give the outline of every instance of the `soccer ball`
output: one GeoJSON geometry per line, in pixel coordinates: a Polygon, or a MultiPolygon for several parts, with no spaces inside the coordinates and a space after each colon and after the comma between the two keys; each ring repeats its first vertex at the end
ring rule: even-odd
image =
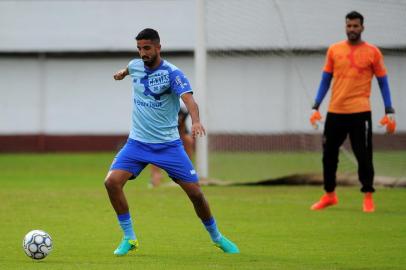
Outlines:
{"type": "Polygon", "coordinates": [[[52,240],[49,234],[41,230],[32,230],[26,234],[23,240],[23,248],[27,256],[31,257],[32,259],[39,260],[44,258],[51,252],[52,248],[52,240]]]}

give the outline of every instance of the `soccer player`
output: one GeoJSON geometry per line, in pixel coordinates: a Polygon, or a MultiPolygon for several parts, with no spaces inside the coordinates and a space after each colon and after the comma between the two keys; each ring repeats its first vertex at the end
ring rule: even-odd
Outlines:
{"type": "Polygon", "coordinates": [[[105,179],[105,185],[112,205],[117,215],[118,221],[125,235],[113,254],[121,256],[132,250],[137,250],[139,245],[133,226],[128,204],[123,189],[128,180],[137,177],[147,164],[153,164],[165,170],[168,174],[185,192],[193,204],[196,213],[207,230],[214,244],[226,253],[240,253],[236,245],[221,234],[198,182],[198,177],[189,158],[186,153],[179,137],[178,127],[179,96],[183,100],[192,118],[192,136],[205,136],[205,130],[199,119],[198,107],[193,97],[191,87],[187,78],[178,68],[165,60],[161,59],[160,53],[161,47],[158,31],[148,28],[141,31],[136,37],[137,48],[141,59],[135,59],[129,62],[128,66],[114,74],[114,80],[122,80],[130,74],[133,85],[133,101],[132,126],[127,143],[117,154],[105,179]]]}
{"type": "Polygon", "coordinates": [[[372,194],[375,190],[373,186],[374,173],[372,151],[372,132],[370,96],[371,90],[371,81],[374,74],[377,78],[385,108],[385,115],[380,123],[386,126],[387,133],[394,133],[396,126],[394,118],[394,110],[392,106],[387,74],[382,55],[377,47],[362,40],[361,35],[364,29],[363,23],[364,19],[360,13],[353,11],[345,16],[347,40],[333,44],[328,49],[321,82],[319,87],[310,121],[313,126],[317,127],[317,122],[322,119],[318,109],[330,86],[331,80],[333,80],[332,92],[325,124],[323,139],[323,173],[325,193],[320,200],[311,206],[311,210],[320,210],[338,203],[338,199],[335,193],[336,183],[336,175],[338,160],[339,148],[349,134],[352,148],[358,163],[358,176],[362,186],[361,190],[364,194],[363,207],[364,212],[375,212],[372,194]]]}
{"type": "MultiPolygon", "coordinates": [[[[193,154],[194,148],[194,141],[186,124],[186,121],[189,115],[189,113],[186,107],[186,106],[182,100],[180,100],[180,109],[178,115],[178,127],[180,138],[183,143],[186,152],[190,159],[191,159],[193,154]]],[[[151,175],[150,186],[153,187],[158,187],[160,184],[163,177],[160,168],[154,165],[151,165],[151,175]]]]}

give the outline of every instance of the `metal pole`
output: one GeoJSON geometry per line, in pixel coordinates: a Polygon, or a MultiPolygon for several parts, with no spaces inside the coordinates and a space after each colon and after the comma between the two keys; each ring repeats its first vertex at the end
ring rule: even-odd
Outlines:
{"type": "MultiPolygon", "coordinates": [[[[196,0],[196,28],[195,47],[194,58],[195,62],[196,94],[196,100],[199,105],[199,109],[201,121],[205,127],[207,133],[207,105],[206,98],[207,100],[206,89],[206,67],[207,63],[206,40],[205,8],[205,0],[196,0]]],[[[208,134],[205,135],[207,136],[196,139],[196,160],[197,170],[200,178],[207,178],[209,170],[208,165],[208,134]]]]}
{"type": "Polygon", "coordinates": [[[47,88],[46,83],[47,85],[46,78],[46,57],[45,53],[41,53],[38,55],[39,71],[39,109],[38,107],[39,113],[39,124],[38,147],[38,151],[42,152],[46,150],[45,135],[46,131],[47,107],[47,88]]]}

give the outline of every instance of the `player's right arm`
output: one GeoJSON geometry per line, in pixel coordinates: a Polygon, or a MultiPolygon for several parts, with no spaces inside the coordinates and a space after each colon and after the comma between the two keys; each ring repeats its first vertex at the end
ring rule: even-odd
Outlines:
{"type": "Polygon", "coordinates": [[[116,72],[113,76],[114,79],[117,80],[123,80],[128,74],[129,76],[129,71],[127,66],[125,69],[122,69],[116,72]]]}
{"type": "Polygon", "coordinates": [[[330,87],[331,82],[333,75],[334,74],[324,71],[323,70],[322,77],[321,81],[319,85],[319,86],[315,100],[315,102],[312,108],[312,109],[317,110],[318,110],[320,105],[324,98],[330,87]]]}
{"type": "Polygon", "coordinates": [[[323,70],[322,76],[317,93],[314,104],[312,108],[312,113],[310,118],[310,122],[312,126],[316,129],[318,128],[318,123],[322,118],[320,112],[318,111],[319,107],[323,100],[330,87],[331,81],[333,77],[333,66],[334,66],[331,47],[330,47],[327,52],[325,64],[323,70]]]}
{"type": "Polygon", "coordinates": [[[312,108],[312,113],[310,118],[310,122],[312,126],[316,129],[318,128],[318,122],[322,119],[321,115],[319,111],[319,107],[330,87],[331,79],[332,81],[333,74],[325,71],[323,71],[322,77],[317,93],[314,104],[312,108]]]}

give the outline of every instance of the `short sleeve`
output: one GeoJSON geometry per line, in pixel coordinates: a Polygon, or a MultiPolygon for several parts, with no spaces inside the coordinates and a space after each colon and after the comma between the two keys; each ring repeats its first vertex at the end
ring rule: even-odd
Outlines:
{"type": "Polygon", "coordinates": [[[323,69],[323,71],[330,73],[333,73],[334,67],[333,55],[333,51],[331,47],[329,47],[329,48],[326,55],[325,63],[323,69]]]}
{"type": "Polygon", "coordinates": [[[387,73],[386,68],[384,64],[383,56],[379,49],[377,47],[376,49],[374,58],[373,67],[374,73],[376,77],[382,77],[386,75],[387,73]]]}
{"type": "Polygon", "coordinates": [[[188,79],[187,78],[183,73],[181,70],[177,69],[170,73],[170,83],[172,91],[173,92],[180,96],[184,93],[188,92],[192,92],[191,86],[188,79]]]}
{"type": "Polygon", "coordinates": [[[137,64],[140,60],[138,59],[134,59],[132,60],[128,63],[127,67],[129,74],[130,75],[134,74],[135,70],[135,68],[137,64]]]}

